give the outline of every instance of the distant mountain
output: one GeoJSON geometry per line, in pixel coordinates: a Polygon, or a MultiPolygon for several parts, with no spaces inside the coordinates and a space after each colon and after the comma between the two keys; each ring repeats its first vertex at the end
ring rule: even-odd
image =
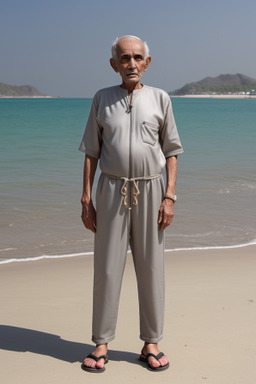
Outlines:
{"type": "Polygon", "coordinates": [[[38,97],[45,97],[48,96],[44,94],[39,91],[34,87],[30,85],[17,86],[0,83],[0,97],[33,97],[37,96],[38,97]]]}
{"type": "Polygon", "coordinates": [[[240,74],[235,74],[233,75],[229,74],[221,75],[217,77],[207,77],[197,82],[193,82],[187,84],[181,88],[168,93],[171,95],[186,95],[209,94],[223,94],[244,92],[246,93],[256,89],[256,79],[251,78],[247,76],[240,74]]]}

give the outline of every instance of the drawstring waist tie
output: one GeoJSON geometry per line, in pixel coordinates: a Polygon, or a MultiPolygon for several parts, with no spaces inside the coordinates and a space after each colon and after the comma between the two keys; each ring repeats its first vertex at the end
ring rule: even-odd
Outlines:
{"type": "Polygon", "coordinates": [[[132,178],[120,177],[112,175],[107,174],[103,172],[104,175],[110,178],[118,180],[123,180],[124,182],[120,191],[123,197],[122,204],[126,206],[127,205],[127,201],[128,195],[127,197],[128,189],[128,183],[132,183],[133,189],[133,205],[138,205],[138,201],[137,197],[140,193],[140,191],[138,185],[139,181],[147,181],[156,179],[161,177],[161,174],[159,174],[151,176],[145,176],[132,178]]]}

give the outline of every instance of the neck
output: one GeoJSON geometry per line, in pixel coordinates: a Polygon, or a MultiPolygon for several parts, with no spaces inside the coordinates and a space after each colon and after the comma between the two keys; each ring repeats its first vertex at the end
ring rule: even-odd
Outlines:
{"type": "Polygon", "coordinates": [[[136,89],[141,89],[143,86],[143,84],[139,83],[132,85],[125,84],[124,81],[121,86],[122,88],[127,89],[129,94],[133,92],[136,89]]]}

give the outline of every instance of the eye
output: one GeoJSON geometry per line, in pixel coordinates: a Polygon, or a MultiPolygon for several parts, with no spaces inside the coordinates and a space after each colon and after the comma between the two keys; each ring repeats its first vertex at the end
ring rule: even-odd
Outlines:
{"type": "Polygon", "coordinates": [[[126,56],[122,56],[120,60],[121,63],[128,63],[130,59],[130,57],[125,55],[126,56]]]}
{"type": "Polygon", "coordinates": [[[135,55],[134,58],[136,61],[140,61],[143,60],[143,56],[141,55],[135,55]]]}

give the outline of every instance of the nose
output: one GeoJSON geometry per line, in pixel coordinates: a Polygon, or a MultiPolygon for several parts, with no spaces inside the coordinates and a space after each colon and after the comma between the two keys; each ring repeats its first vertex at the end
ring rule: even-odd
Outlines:
{"type": "Polygon", "coordinates": [[[129,63],[129,68],[133,69],[136,68],[136,63],[134,59],[135,58],[130,58],[129,63]]]}

